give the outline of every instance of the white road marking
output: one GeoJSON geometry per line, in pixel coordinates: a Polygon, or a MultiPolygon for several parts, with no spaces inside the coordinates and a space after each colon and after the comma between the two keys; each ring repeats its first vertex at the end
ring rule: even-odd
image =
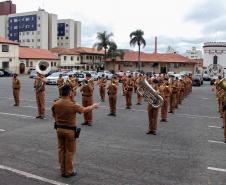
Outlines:
{"type": "Polygon", "coordinates": [[[220,119],[219,117],[207,116],[203,115],[202,117],[202,115],[198,115],[186,114],[174,114],[177,116],[187,116],[199,118],[204,118],[215,119],[219,118],[220,119]]]}
{"type": "Polygon", "coordinates": [[[1,165],[0,164],[0,169],[9,171],[25,177],[34,179],[47,183],[55,185],[69,185],[64,183],[63,183],[56,181],[45,178],[40,176],[34,175],[30,173],[29,173],[19,170],[9,167],[1,165]]]}
{"type": "Polygon", "coordinates": [[[209,170],[222,172],[226,172],[226,169],[217,168],[211,167],[206,168],[209,170]]]}
{"type": "Polygon", "coordinates": [[[7,130],[1,129],[0,128],[0,132],[5,132],[7,130]]]}
{"type": "MultiPolygon", "coordinates": [[[[21,101],[25,101],[36,102],[36,100],[30,99],[20,99],[21,101]]],[[[0,97],[0,99],[5,99],[14,100],[14,98],[4,97],[0,97]]],[[[55,100],[45,100],[45,102],[53,102],[55,100]]]]}
{"type": "Polygon", "coordinates": [[[208,140],[209,143],[215,143],[222,144],[226,144],[224,142],[220,141],[208,140]]]}
{"type": "Polygon", "coordinates": [[[210,128],[216,128],[221,129],[223,127],[215,126],[207,126],[210,128]]]}
{"type": "Polygon", "coordinates": [[[16,114],[8,113],[4,112],[0,112],[0,114],[4,115],[8,115],[13,116],[27,118],[34,118],[36,117],[26,115],[16,114]]]}

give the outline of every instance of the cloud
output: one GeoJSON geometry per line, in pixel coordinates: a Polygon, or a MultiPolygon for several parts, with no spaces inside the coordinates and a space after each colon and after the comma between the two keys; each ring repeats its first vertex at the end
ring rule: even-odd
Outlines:
{"type": "Polygon", "coordinates": [[[189,11],[191,11],[184,17],[185,21],[190,21],[198,23],[206,23],[210,21],[214,20],[220,17],[225,14],[225,1],[223,0],[204,0],[206,1],[201,1],[201,3],[196,3],[191,7],[189,11]]]}

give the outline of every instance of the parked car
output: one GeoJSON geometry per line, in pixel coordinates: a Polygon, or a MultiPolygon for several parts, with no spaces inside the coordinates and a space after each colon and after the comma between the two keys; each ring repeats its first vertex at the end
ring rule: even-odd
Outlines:
{"type": "Polygon", "coordinates": [[[86,76],[87,73],[91,74],[91,75],[94,80],[98,80],[98,76],[99,77],[97,72],[95,71],[83,71],[83,72],[86,76]]]}
{"type": "Polygon", "coordinates": [[[9,77],[13,76],[13,72],[3,69],[0,69],[1,73],[1,77],[9,77]]]}
{"type": "Polygon", "coordinates": [[[179,81],[182,77],[182,75],[180,74],[174,74],[170,76],[175,76],[173,77],[178,78],[179,81]]]}
{"type": "Polygon", "coordinates": [[[114,74],[117,76],[117,77],[120,83],[122,82],[122,78],[124,74],[124,72],[118,72],[114,74]]]}
{"type": "Polygon", "coordinates": [[[32,70],[31,72],[30,70],[29,78],[35,78],[37,75],[37,71],[36,70],[32,70]]]}
{"type": "Polygon", "coordinates": [[[109,71],[104,71],[105,76],[107,79],[111,79],[113,76],[113,74],[109,71]]]}
{"type": "Polygon", "coordinates": [[[65,80],[66,80],[68,76],[67,75],[66,73],[60,72],[57,72],[53,73],[46,78],[47,82],[45,83],[51,85],[56,85],[57,83],[57,79],[58,79],[60,74],[62,74],[62,75],[64,79],[65,80]]]}
{"type": "Polygon", "coordinates": [[[80,85],[82,81],[86,79],[85,76],[85,74],[83,73],[76,73],[76,77],[78,78],[78,82],[80,85]]]}
{"type": "Polygon", "coordinates": [[[206,73],[206,75],[204,72],[203,76],[203,80],[206,81],[210,81],[211,80],[210,75],[206,73]]]}
{"type": "Polygon", "coordinates": [[[211,77],[210,81],[210,85],[213,85],[218,78],[218,76],[214,76],[212,77],[211,77]]]}
{"type": "Polygon", "coordinates": [[[203,85],[203,78],[202,74],[194,74],[194,77],[193,78],[199,77],[201,82],[201,85],[203,85]]]}
{"type": "Polygon", "coordinates": [[[192,85],[195,86],[201,86],[202,85],[202,81],[201,76],[197,75],[194,75],[192,81],[192,85]]]}

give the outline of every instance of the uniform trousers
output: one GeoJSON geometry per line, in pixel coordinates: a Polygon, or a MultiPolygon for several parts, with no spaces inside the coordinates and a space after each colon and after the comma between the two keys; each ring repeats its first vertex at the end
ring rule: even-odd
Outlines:
{"type": "Polygon", "coordinates": [[[42,92],[36,92],[36,100],[38,108],[38,115],[41,116],[45,116],[45,91],[40,91],[42,92]]]}
{"type": "Polygon", "coordinates": [[[20,90],[18,87],[17,89],[13,89],[13,94],[16,107],[17,106],[19,106],[19,96],[20,90]]]}
{"type": "Polygon", "coordinates": [[[70,175],[73,171],[73,159],[76,149],[76,141],[74,135],[74,131],[72,130],[70,130],[58,128],[57,130],[58,146],[58,155],[60,166],[61,174],[68,175],[70,175]]]}
{"type": "Polygon", "coordinates": [[[116,108],[117,96],[116,95],[112,95],[114,96],[109,95],[109,99],[110,113],[116,113],[116,108]]]}
{"type": "Polygon", "coordinates": [[[155,132],[157,129],[158,112],[159,109],[157,108],[153,108],[149,103],[148,105],[148,110],[149,126],[149,131],[151,131],[155,132]]]}
{"type": "Polygon", "coordinates": [[[133,91],[127,91],[125,95],[126,95],[126,107],[129,107],[129,109],[132,105],[132,95],[133,91]]]}
{"type": "Polygon", "coordinates": [[[104,102],[105,98],[105,91],[106,93],[105,87],[100,87],[99,90],[100,96],[102,101],[103,100],[104,102]]]}
{"type": "MultiPolygon", "coordinates": [[[[93,103],[93,97],[91,96],[82,96],[82,105],[85,107],[91,106],[93,103]]],[[[87,123],[91,123],[92,121],[92,111],[90,111],[85,113],[84,114],[84,122],[87,123]]]]}
{"type": "Polygon", "coordinates": [[[169,97],[165,97],[163,103],[162,107],[161,108],[161,118],[163,119],[167,119],[168,109],[169,101],[169,97]]]}

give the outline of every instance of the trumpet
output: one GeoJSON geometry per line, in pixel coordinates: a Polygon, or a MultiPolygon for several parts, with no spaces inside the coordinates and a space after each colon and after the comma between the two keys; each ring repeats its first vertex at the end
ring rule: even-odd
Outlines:
{"type": "Polygon", "coordinates": [[[156,90],[150,85],[146,79],[140,81],[137,89],[137,93],[144,97],[144,98],[153,108],[157,108],[161,106],[162,105],[164,100],[163,100],[162,96],[160,96],[156,90]]]}

